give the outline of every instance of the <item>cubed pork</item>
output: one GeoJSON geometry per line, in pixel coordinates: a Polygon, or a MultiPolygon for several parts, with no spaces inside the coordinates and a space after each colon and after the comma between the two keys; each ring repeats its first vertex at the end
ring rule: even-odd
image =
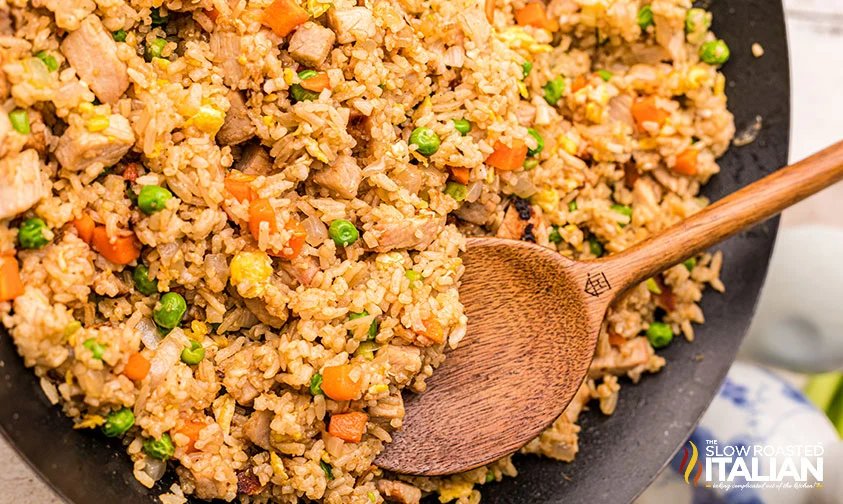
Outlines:
{"type": "Polygon", "coordinates": [[[56,158],[64,169],[75,171],[93,171],[116,164],[131,149],[136,139],[128,120],[120,114],[112,114],[109,118],[109,126],[101,131],[90,132],[83,123],[77,123],[68,128],[59,140],[55,153],[56,158]]]}
{"type": "Polygon", "coordinates": [[[100,101],[104,103],[115,104],[129,86],[129,80],[127,72],[127,65],[117,57],[117,45],[112,36],[104,27],[98,16],[92,15],[83,20],[79,28],[67,35],[61,44],[61,50],[80,78],[85,81],[100,101]]]}
{"type": "Polygon", "coordinates": [[[224,123],[216,136],[217,142],[222,145],[235,145],[247,141],[255,136],[256,130],[249,116],[245,100],[241,92],[233,90],[228,93],[228,99],[230,103],[230,107],[226,114],[224,123]]]}
{"type": "Polygon", "coordinates": [[[297,29],[290,39],[288,49],[291,56],[296,60],[310,67],[314,67],[322,64],[332,48],[336,39],[334,32],[315,23],[311,22],[306,22],[297,29]]]}
{"type": "Polygon", "coordinates": [[[356,40],[361,41],[375,37],[377,33],[375,22],[372,12],[369,8],[360,6],[347,9],[341,9],[333,8],[328,11],[328,22],[336,34],[338,43],[343,44],[354,42],[356,40]]]}
{"type": "Polygon", "coordinates": [[[357,194],[359,186],[362,180],[361,170],[358,165],[354,157],[347,155],[340,155],[332,166],[319,171],[313,176],[314,182],[335,192],[342,198],[354,198],[357,194]]]}
{"type": "Polygon", "coordinates": [[[41,161],[35,149],[28,149],[20,153],[0,158],[0,219],[8,219],[29,209],[42,198],[43,192],[40,176],[41,161]]]}

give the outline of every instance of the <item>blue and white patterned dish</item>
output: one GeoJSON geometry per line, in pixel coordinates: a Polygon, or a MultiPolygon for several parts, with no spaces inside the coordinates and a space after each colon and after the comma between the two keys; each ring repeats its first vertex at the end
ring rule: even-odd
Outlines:
{"type": "Polygon", "coordinates": [[[683,457],[686,451],[681,450],[650,488],[637,500],[635,504],[788,504],[843,503],[843,489],[839,488],[843,479],[843,448],[834,428],[826,416],[814,406],[794,387],[776,375],[758,366],[739,362],[734,364],[716,397],[689,440],[701,451],[712,444],[738,446],[769,445],[777,447],[791,445],[823,445],[824,479],[823,487],[814,489],[734,488],[727,490],[708,488],[701,480],[696,487],[685,482],[683,457]]]}

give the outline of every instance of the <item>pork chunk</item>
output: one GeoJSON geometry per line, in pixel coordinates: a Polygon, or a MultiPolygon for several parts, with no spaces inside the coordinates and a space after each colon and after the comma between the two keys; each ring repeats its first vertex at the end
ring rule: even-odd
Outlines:
{"type": "Polygon", "coordinates": [[[91,15],[83,20],[79,28],[68,35],[61,44],[61,50],[80,78],[87,83],[99,100],[104,103],[115,104],[123,93],[127,90],[129,83],[126,64],[117,57],[117,44],[113,39],[111,34],[106,30],[97,16],[91,15]]]}
{"type": "Polygon", "coordinates": [[[227,31],[223,31],[218,28],[210,35],[209,43],[211,51],[214,55],[213,62],[222,69],[224,77],[224,83],[230,87],[236,87],[243,75],[243,69],[239,61],[241,50],[240,36],[236,33],[227,31]]]}
{"type": "Polygon", "coordinates": [[[421,489],[406,483],[382,479],[377,482],[377,488],[385,500],[402,504],[419,504],[421,497],[421,489]]]}
{"type": "Polygon", "coordinates": [[[250,175],[268,175],[272,167],[272,162],[266,150],[260,144],[251,144],[244,148],[242,155],[237,161],[234,167],[237,170],[250,175]]]}
{"type": "Polygon", "coordinates": [[[56,157],[63,168],[74,171],[95,171],[116,164],[131,149],[136,139],[128,120],[120,114],[114,114],[109,117],[109,125],[105,130],[94,132],[88,131],[84,124],[77,123],[68,128],[59,140],[55,153],[56,157]]]}
{"type": "MultiPolygon", "coordinates": [[[[531,241],[535,243],[543,244],[538,235],[543,229],[539,208],[530,204],[529,201],[516,197],[507,209],[502,222],[496,233],[497,237],[515,240],[520,240],[531,241]]],[[[546,244],[546,231],[544,236],[546,244]]]]}
{"type": "Polygon", "coordinates": [[[437,237],[444,227],[446,218],[429,211],[416,216],[395,221],[385,222],[377,222],[371,231],[378,241],[375,251],[382,252],[398,249],[415,249],[420,250],[425,248],[437,237]]]}
{"type": "Polygon", "coordinates": [[[342,198],[354,198],[357,194],[359,186],[362,180],[361,170],[352,156],[346,155],[340,155],[333,165],[316,173],[313,177],[314,182],[335,192],[342,198]]]}
{"type": "Polygon", "coordinates": [[[354,42],[355,40],[360,41],[375,37],[377,33],[375,22],[371,10],[365,7],[351,7],[353,8],[340,10],[333,8],[328,11],[328,21],[331,27],[337,35],[337,43],[344,44],[354,42]]]}
{"type": "Polygon", "coordinates": [[[246,141],[254,137],[257,132],[248,115],[248,111],[244,97],[239,91],[231,90],[228,95],[230,107],[226,114],[224,123],[216,137],[218,143],[222,145],[235,145],[246,141]]]}
{"type": "Polygon", "coordinates": [[[306,22],[297,29],[290,39],[288,50],[291,56],[299,62],[312,67],[320,65],[324,62],[326,58],[333,46],[336,39],[334,32],[315,23],[311,22],[306,22]]]}
{"type": "Polygon", "coordinates": [[[28,149],[20,153],[0,158],[0,219],[8,219],[27,210],[37,203],[44,196],[40,176],[41,161],[35,149],[28,149]]]}
{"type": "Polygon", "coordinates": [[[618,375],[623,375],[641,366],[646,365],[654,354],[653,349],[649,346],[646,337],[637,337],[626,341],[618,347],[612,346],[607,354],[595,356],[589,370],[589,376],[594,377],[598,377],[608,373],[618,375]]]}
{"type": "Polygon", "coordinates": [[[387,376],[393,384],[400,385],[408,383],[421,369],[422,365],[421,354],[421,349],[414,346],[402,346],[391,345],[382,347],[378,352],[375,361],[377,364],[388,364],[387,376]]]}
{"type": "Polygon", "coordinates": [[[255,411],[243,425],[243,432],[254,444],[266,450],[271,450],[270,439],[270,426],[274,416],[273,412],[269,411],[255,411]]]}

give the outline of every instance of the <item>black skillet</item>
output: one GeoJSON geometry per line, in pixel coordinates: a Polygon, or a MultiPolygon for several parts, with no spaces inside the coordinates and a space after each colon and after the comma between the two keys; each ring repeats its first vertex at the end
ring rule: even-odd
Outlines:
{"type": "MultiPolygon", "coordinates": [[[[531,504],[558,502],[628,503],[645,489],[689,435],[719,387],[749,325],[764,278],[779,222],[773,219],[720,245],[724,255],[723,279],[728,290],[723,294],[708,291],[702,302],[707,324],[697,327],[695,342],[677,341],[660,353],[669,363],[659,374],[644,377],[637,386],[624,383],[616,413],[608,418],[592,411],[581,416],[580,451],[572,464],[531,457],[515,457],[520,476],[483,487],[483,503],[531,504]]],[[[173,480],[167,478],[149,491],[132,477],[131,463],[118,441],[107,440],[96,431],[71,429],[71,421],[47,401],[32,371],[25,368],[4,328],[0,333],[0,431],[57,492],[74,504],[150,504],[173,480]]],[[[722,174],[714,178],[703,193],[715,200],[787,164],[790,116],[789,62],[782,6],[776,0],[715,0],[708,6],[714,15],[714,32],[727,41],[733,54],[724,69],[728,79],[727,95],[739,129],[762,117],[764,126],[756,141],[743,147],[733,147],[721,161],[722,174]],[[766,50],[762,58],[752,57],[751,45],[757,42],[766,50]]]]}

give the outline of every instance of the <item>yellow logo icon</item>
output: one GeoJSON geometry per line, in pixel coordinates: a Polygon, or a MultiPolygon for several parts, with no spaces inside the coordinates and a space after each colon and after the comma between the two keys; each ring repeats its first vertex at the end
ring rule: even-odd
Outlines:
{"type": "Polygon", "coordinates": [[[695,444],[689,440],[688,443],[692,449],[689,451],[688,446],[683,447],[684,452],[682,460],[680,464],[680,472],[684,472],[684,479],[687,484],[692,484],[695,488],[702,473],[702,464],[699,458],[699,452],[695,444]],[[694,469],[696,469],[696,473],[691,480],[691,476],[694,472],[694,469]]]}

